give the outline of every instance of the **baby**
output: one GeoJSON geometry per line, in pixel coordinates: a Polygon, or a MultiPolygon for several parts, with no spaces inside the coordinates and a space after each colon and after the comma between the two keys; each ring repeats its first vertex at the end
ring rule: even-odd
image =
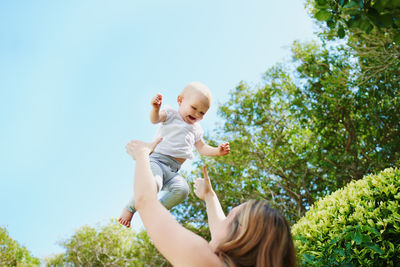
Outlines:
{"type": "MultiPolygon", "coordinates": [[[[162,141],[156,147],[150,157],[150,164],[153,175],[156,182],[158,191],[164,192],[159,201],[168,209],[170,209],[183,201],[187,196],[189,192],[189,187],[187,182],[178,172],[181,166],[185,160],[193,158],[193,146],[202,156],[220,156],[227,155],[230,151],[229,143],[220,144],[217,148],[207,145],[202,139],[203,131],[199,123],[207,112],[211,103],[211,93],[208,87],[199,82],[193,82],[188,84],[178,96],[177,101],[179,108],[178,110],[168,106],[160,110],[162,103],[162,95],[158,94],[151,100],[152,108],[150,115],[150,121],[154,124],[161,123],[156,136],[162,137],[162,141]]],[[[135,210],[134,198],[133,197],[121,214],[119,221],[122,225],[129,227],[135,210]]]]}

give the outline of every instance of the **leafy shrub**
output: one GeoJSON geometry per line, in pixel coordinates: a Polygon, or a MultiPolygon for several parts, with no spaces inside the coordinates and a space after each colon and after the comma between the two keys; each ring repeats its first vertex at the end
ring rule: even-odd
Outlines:
{"type": "Polygon", "coordinates": [[[41,261],[37,258],[33,257],[30,253],[24,246],[20,246],[16,241],[11,238],[5,228],[0,227],[0,266],[39,266],[41,261]]]}
{"type": "Polygon", "coordinates": [[[138,233],[123,227],[115,220],[108,224],[94,228],[90,226],[84,226],[75,231],[74,235],[68,239],[61,242],[61,244],[66,250],[66,252],[45,258],[46,266],[141,266],[172,266],[162,256],[153,245],[145,231],[138,233]]]}
{"type": "Polygon", "coordinates": [[[299,259],[303,266],[400,266],[400,170],[389,168],[375,175],[369,175],[360,180],[350,183],[345,187],[318,201],[292,228],[292,233],[295,239],[299,259]]]}

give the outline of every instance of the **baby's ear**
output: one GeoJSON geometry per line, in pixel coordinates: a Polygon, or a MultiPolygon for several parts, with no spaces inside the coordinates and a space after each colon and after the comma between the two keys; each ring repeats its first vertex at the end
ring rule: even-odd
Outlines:
{"type": "Polygon", "coordinates": [[[182,105],[181,104],[183,100],[183,96],[182,95],[178,95],[177,100],[178,105],[182,105]]]}

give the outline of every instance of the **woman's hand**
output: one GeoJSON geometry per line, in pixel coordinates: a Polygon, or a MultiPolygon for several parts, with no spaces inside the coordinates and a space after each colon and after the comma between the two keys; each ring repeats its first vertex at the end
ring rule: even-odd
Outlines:
{"type": "Polygon", "coordinates": [[[195,194],[201,199],[204,200],[207,194],[213,193],[213,191],[212,187],[208,174],[207,169],[205,164],[203,167],[203,174],[204,178],[197,178],[194,183],[195,194]]]}
{"type": "Polygon", "coordinates": [[[130,141],[126,146],[126,151],[132,158],[136,160],[138,158],[144,155],[148,155],[152,153],[154,149],[162,140],[162,138],[157,139],[151,143],[143,142],[144,141],[134,140],[130,141]]]}

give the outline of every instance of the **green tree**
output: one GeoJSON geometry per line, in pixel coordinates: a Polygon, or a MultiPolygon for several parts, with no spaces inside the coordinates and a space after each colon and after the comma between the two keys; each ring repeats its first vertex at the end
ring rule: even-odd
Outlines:
{"type": "Polygon", "coordinates": [[[400,0],[312,0],[307,2],[311,10],[313,17],[320,21],[325,22],[327,27],[329,28],[329,32],[335,34],[341,38],[345,37],[346,31],[360,30],[368,34],[374,29],[378,31],[385,32],[389,29],[393,40],[398,44],[400,43],[400,0]]]}
{"type": "Polygon", "coordinates": [[[24,246],[20,246],[17,242],[10,237],[6,229],[0,226],[0,266],[40,266],[40,260],[32,256],[28,250],[24,246]]]}
{"type": "MultiPolygon", "coordinates": [[[[321,44],[295,42],[292,47],[292,61],[274,66],[266,72],[260,85],[251,86],[242,81],[231,91],[230,99],[219,108],[219,115],[222,123],[207,141],[215,145],[223,141],[229,141],[232,149],[228,156],[215,158],[202,158],[195,163],[198,168],[186,177],[192,178],[201,176],[200,165],[207,164],[216,191],[224,208],[229,209],[250,198],[270,199],[272,205],[282,210],[291,223],[296,222],[310,207],[317,200],[345,185],[352,180],[357,180],[368,174],[400,165],[400,60],[400,50],[397,39],[398,29],[397,9],[387,9],[397,1],[363,1],[363,7],[349,6],[362,1],[317,0],[308,2],[314,17],[328,23],[320,35],[321,44]],[[392,24],[382,25],[373,21],[366,28],[364,12],[369,12],[368,7],[378,10],[381,16],[392,16],[392,24]],[[346,43],[339,44],[331,40],[332,33],[338,31],[341,38],[347,33],[346,43]],[[345,15],[351,10],[361,14],[345,15]],[[336,3],[337,10],[331,7],[336,3]]],[[[145,265],[168,266],[167,262],[158,253],[145,234],[136,235],[121,228],[117,223],[101,228],[83,227],[72,237],[61,244],[67,252],[47,259],[48,266],[100,265],[111,266],[117,264],[128,266],[141,266],[145,265]]],[[[209,239],[204,203],[198,200],[193,194],[172,211],[185,227],[209,239]]]]}
{"type": "MultiPolygon", "coordinates": [[[[231,142],[231,152],[228,156],[217,158],[203,158],[197,164],[207,164],[217,192],[221,199],[224,207],[230,208],[249,198],[262,198],[269,199],[275,207],[279,207],[293,224],[316,200],[340,188],[350,181],[360,179],[365,175],[389,167],[397,166],[400,162],[400,129],[399,125],[400,97],[398,78],[383,80],[378,77],[366,81],[354,55],[354,51],[347,45],[338,45],[330,42],[303,44],[295,42],[292,47],[293,60],[285,65],[277,65],[265,73],[263,83],[252,88],[242,81],[230,94],[230,100],[219,107],[219,115],[223,120],[223,125],[216,131],[211,139],[231,142]],[[376,84],[376,78],[383,83],[376,84]]],[[[194,217],[201,221],[205,219],[204,206],[194,196],[186,200],[187,210],[182,213],[182,220],[187,221],[194,217]]],[[[189,176],[194,177],[202,175],[196,171],[189,176]]],[[[397,75],[394,71],[388,75],[397,75]]]]}
{"type": "Polygon", "coordinates": [[[380,90],[390,84],[398,86],[400,78],[399,73],[400,75],[400,43],[395,43],[390,34],[380,32],[375,30],[368,34],[355,30],[355,34],[349,35],[348,41],[348,45],[353,49],[353,53],[358,62],[362,79],[359,80],[360,83],[369,83],[370,87],[376,85],[380,87],[380,90]]]}
{"type": "Polygon", "coordinates": [[[318,150],[320,154],[317,164],[328,173],[330,177],[335,177],[337,188],[341,187],[352,179],[359,179],[366,174],[381,170],[383,168],[399,165],[400,146],[399,123],[400,106],[399,101],[399,80],[395,71],[385,74],[394,78],[385,80],[381,77],[375,77],[369,81],[365,82],[363,74],[352,61],[351,56],[351,51],[347,46],[339,47],[330,57],[327,50],[319,52],[310,50],[308,54],[303,53],[304,49],[298,46],[294,50],[294,57],[300,64],[297,69],[301,79],[305,82],[302,92],[304,102],[309,104],[302,109],[301,113],[306,115],[312,122],[309,127],[318,137],[318,150]],[[309,54],[313,54],[310,58],[309,54]]]}
{"type": "Polygon", "coordinates": [[[321,30],[319,35],[322,40],[330,39],[338,34],[340,38],[347,36],[346,41],[348,46],[352,47],[352,52],[357,59],[363,79],[359,79],[359,82],[371,82],[374,84],[380,84],[392,79],[399,80],[400,58],[400,0],[382,0],[378,1],[364,0],[316,0],[314,1],[307,1],[307,5],[310,9],[311,16],[323,22],[318,24],[321,30]]]}
{"type": "Polygon", "coordinates": [[[90,226],[84,226],[77,230],[74,235],[70,238],[61,242],[60,245],[66,249],[65,253],[51,256],[46,259],[46,266],[139,266],[171,266],[161,255],[153,245],[145,232],[136,233],[129,229],[123,228],[117,221],[113,221],[106,225],[95,228],[90,226]]]}

